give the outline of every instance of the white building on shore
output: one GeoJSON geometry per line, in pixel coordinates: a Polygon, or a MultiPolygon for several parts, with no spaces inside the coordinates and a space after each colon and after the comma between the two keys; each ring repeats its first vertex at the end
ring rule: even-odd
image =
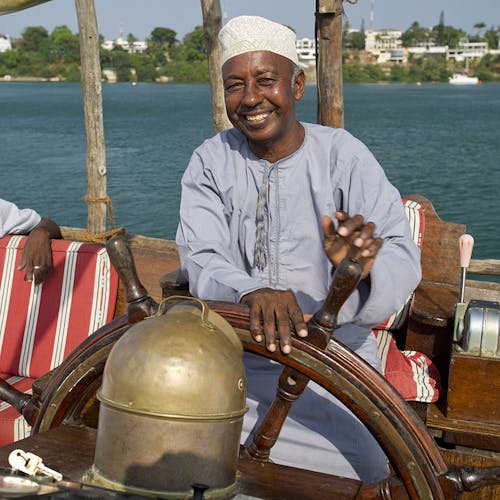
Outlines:
{"type": "Polygon", "coordinates": [[[129,53],[142,53],[146,51],[148,47],[147,41],[135,41],[131,43],[125,39],[121,35],[115,40],[105,40],[101,45],[102,48],[110,51],[117,47],[129,53]]]}
{"type": "Polygon", "coordinates": [[[4,52],[12,49],[10,38],[8,35],[4,35],[0,33],[0,52],[4,52]]]}
{"type": "Polygon", "coordinates": [[[316,51],[314,39],[310,38],[302,38],[296,40],[296,46],[297,54],[299,61],[301,65],[306,67],[316,63],[316,51]]]}
{"type": "Polygon", "coordinates": [[[379,30],[369,30],[365,32],[365,51],[377,56],[377,63],[383,63],[387,62],[402,63],[406,62],[407,58],[407,53],[403,49],[402,38],[402,33],[400,30],[388,29],[381,29],[379,30]]]}
{"type": "Polygon", "coordinates": [[[453,49],[449,49],[447,52],[447,59],[454,59],[459,62],[463,61],[467,59],[476,58],[481,58],[485,56],[488,52],[488,46],[487,42],[470,42],[466,39],[460,41],[457,48],[453,49]]]}

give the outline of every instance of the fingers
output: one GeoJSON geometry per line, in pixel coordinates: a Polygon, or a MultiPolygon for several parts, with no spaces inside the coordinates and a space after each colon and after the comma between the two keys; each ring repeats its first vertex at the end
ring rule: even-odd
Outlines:
{"type": "Polygon", "coordinates": [[[26,241],[22,254],[18,270],[25,269],[25,275],[24,279],[27,281],[34,281],[35,285],[41,284],[52,270],[52,255],[50,243],[47,236],[44,232],[40,232],[34,233],[32,232],[26,241]]]}
{"type": "Polygon", "coordinates": [[[262,312],[258,304],[249,304],[250,308],[249,319],[250,332],[255,341],[260,343],[262,340],[263,331],[262,322],[262,312]]]}
{"type": "Polygon", "coordinates": [[[307,327],[301,310],[296,301],[294,294],[289,291],[281,291],[269,289],[262,289],[251,293],[242,298],[242,302],[248,304],[250,308],[250,331],[255,341],[260,342],[264,341],[267,349],[271,352],[276,352],[278,342],[281,350],[285,355],[291,352],[291,337],[294,329],[301,338],[307,336],[307,327]]]}
{"type": "MultiPolygon", "coordinates": [[[[262,308],[261,325],[258,327],[264,334],[266,348],[271,352],[276,352],[276,341],[279,340],[280,346],[283,353],[288,354],[291,349],[291,336],[290,323],[286,309],[286,306],[280,303],[268,303],[262,308]]],[[[257,336],[262,338],[261,334],[253,337],[257,340],[257,336]]]]}
{"type": "Polygon", "coordinates": [[[362,230],[364,223],[364,218],[359,214],[349,217],[344,211],[340,211],[335,213],[335,217],[339,222],[339,226],[337,230],[338,234],[343,237],[351,237],[354,233],[362,230]]]}
{"type": "Polygon", "coordinates": [[[18,270],[25,269],[25,275],[24,279],[29,282],[34,281],[35,285],[38,285],[44,281],[47,276],[52,270],[52,264],[51,260],[47,263],[42,262],[38,264],[34,264],[32,260],[23,254],[18,270]]]}
{"type": "Polygon", "coordinates": [[[376,225],[372,222],[365,222],[363,216],[359,215],[349,216],[345,211],[337,211],[334,215],[339,225],[336,230],[332,220],[326,216],[322,218],[322,227],[324,235],[324,246],[326,254],[333,265],[337,267],[343,259],[348,258],[358,261],[363,267],[363,277],[367,276],[382,245],[382,239],[375,236],[376,225]]]}
{"type": "Polygon", "coordinates": [[[327,238],[335,237],[336,233],[335,227],[333,221],[330,217],[326,216],[323,216],[321,221],[323,233],[326,239],[327,238]]]}
{"type": "Polygon", "coordinates": [[[38,285],[44,281],[47,275],[50,271],[52,269],[47,266],[33,266],[33,277],[35,285],[38,285]]]}
{"type": "Polygon", "coordinates": [[[52,268],[51,266],[39,265],[34,265],[29,263],[22,266],[24,267],[19,266],[18,269],[21,270],[25,267],[26,270],[24,279],[27,281],[34,281],[35,285],[38,285],[44,281],[46,277],[50,272],[52,268]]]}

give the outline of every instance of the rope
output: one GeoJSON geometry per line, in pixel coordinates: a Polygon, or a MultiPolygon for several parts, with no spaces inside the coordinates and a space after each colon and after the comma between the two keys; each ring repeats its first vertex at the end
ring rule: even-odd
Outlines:
{"type": "Polygon", "coordinates": [[[88,203],[105,203],[107,207],[107,211],[109,218],[111,230],[99,233],[89,233],[88,231],[84,231],[83,238],[81,238],[85,241],[100,243],[118,234],[121,234],[125,232],[125,228],[122,227],[116,228],[111,199],[109,196],[99,197],[94,197],[87,194],[83,199],[88,203]]]}

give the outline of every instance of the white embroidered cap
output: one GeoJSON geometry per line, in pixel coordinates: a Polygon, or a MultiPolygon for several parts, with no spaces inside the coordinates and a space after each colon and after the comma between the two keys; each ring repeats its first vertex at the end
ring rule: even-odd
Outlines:
{"type": "Polygon", "coordinates": [[[294,32],[290,29],[283,25],[258,16],[238,16],[228,21],[221,29],[218,36],[221,49],[221,66],[229,59],[240,54],[255,51],[269,51],[280,55],[289,59],[298,66],[298,60],[296,48],[296,37],[294,32]]]}

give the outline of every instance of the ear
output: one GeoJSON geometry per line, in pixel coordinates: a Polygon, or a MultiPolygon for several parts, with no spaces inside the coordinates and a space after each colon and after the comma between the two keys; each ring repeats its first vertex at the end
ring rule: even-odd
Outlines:
{"type": "Polygon", "coordinates": [[[293,88],[294,93],[294,97],[296,101],[300,100],[303,96],[305,90],[306,78],[304,71],[302,70],[303,69],[299,70],[296,76],[293,88]]]}

